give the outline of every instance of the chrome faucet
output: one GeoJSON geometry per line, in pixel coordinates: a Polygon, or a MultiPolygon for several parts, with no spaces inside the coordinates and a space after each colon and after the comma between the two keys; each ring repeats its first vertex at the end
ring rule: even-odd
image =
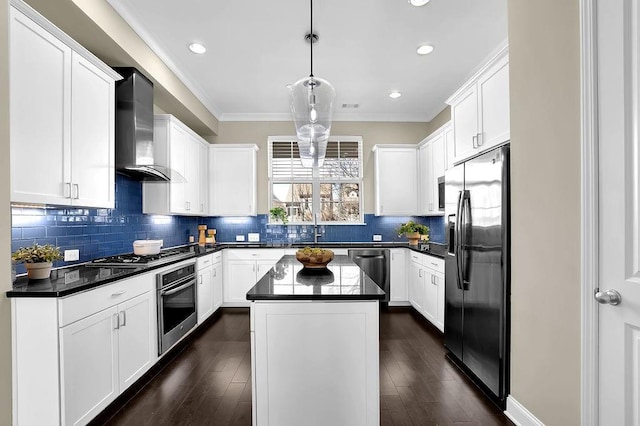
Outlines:
{"type": "Polygon", "coordinates": [[[323,236],[322,235],[322,234],[318,232],[318,217],[319,213],[315,213],[313,214],[314,220],[314,244],[317,244],[318,242],[318,238],[323,236]]]}

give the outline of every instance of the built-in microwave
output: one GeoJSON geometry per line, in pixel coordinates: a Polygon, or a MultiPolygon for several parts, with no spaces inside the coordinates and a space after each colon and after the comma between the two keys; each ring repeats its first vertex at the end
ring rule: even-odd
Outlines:
{"type": "Polygon", "coordinates": [[[438,210],[443,211],[444,211],[445,207],[445,180],[444,176],[440,176],[442,177],[438,177],[438,210]]]}

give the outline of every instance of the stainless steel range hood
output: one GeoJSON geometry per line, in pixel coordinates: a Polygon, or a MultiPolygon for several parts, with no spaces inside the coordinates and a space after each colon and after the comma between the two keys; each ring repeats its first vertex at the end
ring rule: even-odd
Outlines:
{"type": "Polygon", "coordinates": [[[180,178],[177,173],[171,170],[165,165],[157,164],[154,158],[153,127],[154,120],[153,109],[153,83],[135,68],[129,67],[118,67],[114,69],[124,78],[116,83],[116,116],[115,120],[116,160],[116,168],[119,173],[138,179],[156,181],[168,181],[175,177],[180,178]]]}

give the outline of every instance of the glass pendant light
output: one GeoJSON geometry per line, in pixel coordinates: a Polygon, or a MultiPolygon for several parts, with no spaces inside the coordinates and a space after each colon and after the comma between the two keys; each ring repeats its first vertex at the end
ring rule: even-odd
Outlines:
{"type": "Polygon", "coordinates": [[[313,75],[313,44],[318,41],[318,36],[313,33],[313,0],[310,0],[311,18],[311,32],[304,37],[309,41],[311,48],[311,71],[309,76],[299,80],[290,87],[290,104],[296,129],[297,138],[301,161],[304,167],[319,167],[323,164],[331,128],[331,120],[335,90],[329,82],[313,75]]]}

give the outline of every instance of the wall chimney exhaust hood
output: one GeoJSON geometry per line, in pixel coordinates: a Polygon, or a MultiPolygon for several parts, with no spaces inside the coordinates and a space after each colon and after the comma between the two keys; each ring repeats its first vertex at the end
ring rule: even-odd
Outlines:
{"type": "Polygon", "coordinates": [[[153,127],[154,122],[153,105],[153,83],[135,68],[129,67],[116,67],[115,70],[124,78],[116,83],[116,111],[115,118],[116,166],[117,172],[137,179],[155,181],[185,181],[180,174],[164,165],[155,163],[154,154],[153,127]]]}

